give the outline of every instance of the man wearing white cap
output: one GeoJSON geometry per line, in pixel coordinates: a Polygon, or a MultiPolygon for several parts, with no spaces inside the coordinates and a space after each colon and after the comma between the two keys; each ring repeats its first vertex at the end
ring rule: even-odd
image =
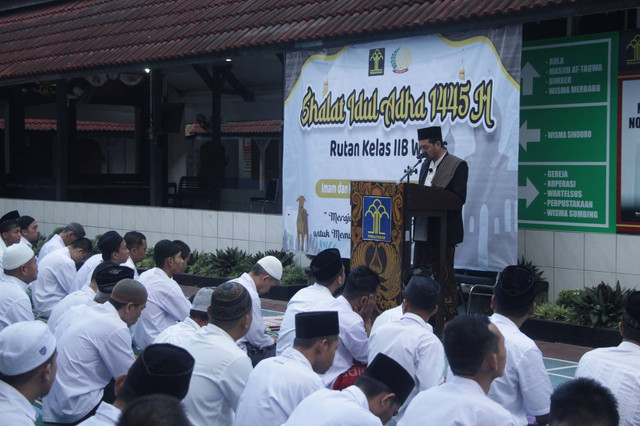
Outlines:
{"type": "Polygon", "coordinates": [[[95,305],[83,312],[83,316],[68,327],[64,333],[59,334],[58,376],[48,396],[43,399],[43,421],[53,423],[77,423],[94,414],[104,394],[104,389],[110,381],[127,372],[134,360],[131,336],[128,328],[137,321],[147,302],[147,293],[143,285],[131,279],[123,279],[116,284],[107,302],[95,305]]]}
{"type": "Polygon", "coordinates": [[[282,276],[282,264],[275,256],[265,256],[256,263],[249,272],[242,275],[234,280],[246,288],[250,295],[252,300],[253,319],[249,330],[246,335],[239,339],[237,343],[240,348],[246,351],[251,359],[254,366],[262,359],[270,357],[275,355],[275,338],[265,333],[266,329],[261,312],[261,303],[259,295],[267,293],[272,287],[278,284],[282,276]]]}
{"type": "Polygon", "coordinates": [[[182,343],[188,339],[194,333],[209,323],[209,317],[207,311],[210,305],[211,297],[215,287],[206,287],[200,289],[196,294],[193,301],[189,316],[181,322],[169,327],[160,333],[153,343],[157,344],[162,343],[167,343],[182,347],[182,343]]]}
{"type": "Polygon", "coordinates": [[[2,424],[14,426],[34,425],[36,418],[36,412],[32,404],[39,397],[47,395],[54,381],[57,369],[56,358],[56,340],[44,323],[39,321],[25,321],[13,324],[0,331],[0,409],[2,424]]]}
{"type": "Polygon", "coordinates": [[[14,244],[4,250],[3,256],[3,262],[5,274],[0,281],[0,330],[9,325],[17,322],[34,320],[34,316],[31,308],[31,303],[26,292],[29,282],[34,281],[37,277],[38,266],[33,251],[27,246],[23,244],[14,244]]]}

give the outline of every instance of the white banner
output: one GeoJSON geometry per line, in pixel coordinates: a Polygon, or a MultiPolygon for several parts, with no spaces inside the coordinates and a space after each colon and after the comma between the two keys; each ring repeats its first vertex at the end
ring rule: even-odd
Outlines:
{"type": "MultiPolygon", "coordinates": [[[[344,258],[350,255],[350,180],[398,181],[407,167],[415,164],[418,151],[416,129],[433,125],[441,125],[449,152],[467,161],[469,166],[468,195],[463,211],[465,238],[456,250],[456,267],[497,270],[517,260],[517,184],[521,27],[508,27],[474,34],[436,35],[383,41],[344,47],[334,52],[293,52],[287,54],[285,86],[283,184],[284,250],[313,254],[330,247],[337,247],[344,258]]],[[[416,173],[411,181],[418,182],[416,173]]]]}

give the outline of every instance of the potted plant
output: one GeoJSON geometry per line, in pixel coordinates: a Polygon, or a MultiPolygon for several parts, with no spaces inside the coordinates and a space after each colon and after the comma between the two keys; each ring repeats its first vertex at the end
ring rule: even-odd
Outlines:
{"type": "Polygon", "coordinates": [[[300,290],[308,285],[308,276],[304,268],[298,265],[292,263],[283,268],[283,274],[279,285],[271,288],[269,292],[261,296],[268,299],[282,300],[287,301],[300,290]]]}

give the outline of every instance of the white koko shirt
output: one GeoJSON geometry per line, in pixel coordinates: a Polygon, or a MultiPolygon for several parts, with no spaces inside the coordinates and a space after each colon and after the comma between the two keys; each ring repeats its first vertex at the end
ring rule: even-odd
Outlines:
{"type": "Polygon", "coordinates": [[[53,334],[63,316],[69,312],[69,310],[75,306],[92,304],[96,294],[92,288],[88,286],[85,286],[80,289],[64,297],[53,309],[48,319],[47,324],[53,334]]]}
{"type": "Polygon", "coordinates": [[[329,370],[324,374],[320,376],[327,387],[331,388],[337,377],[351,368],[355,360],[366,365],[368,357],[368,338],[362,317],[354,311],[346,298],[340,296],[331,301],[324,301],[318,304],[314,310],[323,311],[337,311],[339,316],[339,344],[336,350],[334,361],[329,370]]]}
{"type": "Polygon", "coordinates": [[[162,343],[167,343],[182,347],[185,341],[187,340],[201,328],[200,325],[189,317],[187,317],[181,322],[168,327],[159,334],[153,343],[155,344],[162,343]]]}
{"type": "Polygon", "coordinates": [[[295,316],[297,313],[314,311],[319,309],[313,309],[322,301],[330,301],[334,299],[328,288],[316,283],[297,292],[289,301],[282,321],[278,335],[278,339],[276,347],[276,355],[281,355],[285,349],[292,347],[295,336],[295,316]]]}
{"type": "Polygon", "coordinates": [[[146,288],[148,295],[146,307],[142,312],[140,317],[136,324],[131,328],[134,342],[140,350],[151,344],[162,331],[189,316],[191,304],[185,297],[178,283],[169,277],[162,269],[155,267],[140,275],[139,280],[146,288]]]}
{"type": "Polygon", "coordinates": [[[41,247],[37,260],[38,264],[49,254],[53,252],[58,249],[66,247],[62,239],[59,234],[55,234],[54,236],[41,247]]]}
{"type": "Polygon", "coordinates": [[[36,420],[36,412],[32,404],[17,390],[5,382],[0,381],[0,409],[2,424],[14,426],[33,426],[36,420]]]}
{"type": "Polygon", "coordinates": [[[57,345],[58,352],[57,361],[58,369],[55,381],[50,392],[43,400],[43,421],[53,423],[69,423],[77,421],[89,413],[102,399],[104,387],[113,379],[127,372],[134,361],[131,337],[126,323],[120,319],[118,312],[109,301],[86,309],[83,313],[82,320],[72,323],[59,338],[57,345]]]}
{"type": "Polygon", "coordinates": [[[31,306],[31,302],[26,292],[28,285],[14,276],[6,275],[0,279],[0,331],[7,326],[20,321],[33,321],[34,317],[31,306]]]}
{"type": "Polygon", "coordinates": [[[624,341],[616,347],[600,348],[587,352],[580,360],[574,377],[588,377],[596,380],[611,390],[617,401],[621,426],[636,426],[640,424],[640,346],[628,341],[624,341]]]}
{"type": "Polygon", "coordinates": [[[195,358],[195,364],[191,379],[187,396],[182,400],[188,417],[195,426],[230,426],[233,422],[237,405],[252,369],[251,361],[245,352],[240,349],[230,335],[220,328],[212,324],[208,324],[195,333],[184,343],[184,348],[195,358]]]}
{"type": "Polygon", "coordinates": [[[324,385],[320,378],[313,370],[307,358],[295,348],[287,348],[281,356],[264,359],[257,365],[250,375],[239,401],[234,426],[279,426],[285,423],[297,405],[305,398],[317,390],[323,389],[324,385]]]}
{"type": "Polygon", "coordinates": [[[394,321],[399,320],[403,316],[402,305],[399,305],[393,308],[388,309],[380,314],[375,320],[372,327],[371,332],[372,336],[376,329],[385,324],[394,321]]]}
{"type": "Polygon", "coordinates": [[[398,422],[398,426],[411,426],[415,425],[434,426],[448,425],[463,426],[515,426],[514,419],[508,411],[487,397],[478,383],[471,379],[454,375],[448,378],[445,384],[420,392],[409,404],[402,419],[398,422]]]}
{"type": "Polygon", "coordinates": [[[396,361],[411,375],[415,382],[415,386],[400,410],[397,419],[401,418],[409,403],[419,392],[442,384],[445,365],[445,355],[443,346],[439,339],[434,335],[432,326],[413,313],[406,313],[398,320],[384,324],[371,333],[369,344],[369,363],[373,360],[378,353],[383,353],[396,361]]]}
{"type": "Polygon", "coordinates": [[[301,402],[284,425],[297,426],[382,426],[381,420],[370,412],[367,399],[361,389],[356,386],[350,386],[340,391],[324,389],[315,392],[301,402]]]}
{"type": "Polygon", "coordinates": [[[266,329],[262,316],[261,309],[261,303],[255,283],[248,273],[244,273],[243,275],[234,280],[243,286],[250,294],[252,302],[252,322],[249,330],[246,335],[241,338],[236,342],[240,348],[246,351],[247,347],[247,342],[253,346],[259,349],[273,345],[276,342],[270,336],[265,333],[266,329]]]}
{"type": "Polygon", "coordinates": [[[506,365],[503,376],[496,379],[492,382],[488,396],[509,411],[517,419],[519,425],[528,425],[527,415],[538,416],[548,414],[550,410],[550,399],[553,388],[543,362],[542,354],[533,340],[520,331],[516,324],[508,318],[495,312],[490,318],[491,322],[497,327],[504,336],[507,353],[506,365]]]}
{"type": "Polygon", "coordinates": [[[76,290],[73,286],[74,279],[76,274],[76,266],[75,262],[71,257],[70,251],[65,247],[54,251],[41,260],[38,266],[38,277],[31,285],[33,306],[40,315],[48,317],[51,313],[56,304],[66,296],[76,290]]]}
{"type": "Polygon", "coordinates": [[[90,284],[93,272],[97,266],[103,262],[102,254],[95,254],[87,259],[80,268],[77,272],[73,284],[73,288],[79,289],[86,285],[90,284]]]}

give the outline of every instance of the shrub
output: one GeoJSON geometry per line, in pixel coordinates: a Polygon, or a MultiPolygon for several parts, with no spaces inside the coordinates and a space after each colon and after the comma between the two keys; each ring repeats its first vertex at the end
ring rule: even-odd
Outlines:
{"type": "Polygon", "coordinates": [[[215,254],[212,258],[212,264],[213,272],[220,277],[232,277],[235,269],[247,256],[246,252],[235,247],[229,247],[224,250],[217,249],[215,254]]]}
{"type": "Polygon", "coordinates": [[[291,264],[284,267],[283,270],[282,278],[280,282],[281,285],[293,285],[308,284],[308,276],[304,269],[300,266],[295,264],[291,264]]]}
{"type": "Polygon", "coordinates": [[[205,252],[200,252],[197,256],[192,265],[190,265],[188,270],[190,274],[197,275],[205,276],[209,276],[213,275],[214,271],[213,266],[213,260],[214,254],[205,252]]]}
{"type": "Polygon", "coordinates": [[[519,259],[518,264],[518,266],[524,267],[529,269],[534,272],[535,275],[534,280],[535,283],[546,281],[546,279],[543,275],[543,271],[542,271],[531,261],[526,260],[524,256],[523,256],[519,259]]]}
{"type": "Polygon", "coordinates": [[[571,307],[575,315],[575,320],[580,324],[595,327],[602,327],[615,328],[620,321],[623,313],[625,299],[632,290],[622,290],[618,281],[614,287],[602,282],[594,287],[588,287],[576,294],[571,307]]]}
{"type": "Polygon", "coordinates": [[[554,321],[563,321],[568,322],[571,318],[572,313],[571,309],[564,305],[555,303],[545,303],[540,305],[536,308],[535,317],[540,319],[554,321]]]}
{"type": "Polygon", "coordinates": [[[578,289],[574,290],[563,290],[559,292],[555,304],[562,305],[566,307],[571,307],[574,305],[576,298],[583,290],[578,289]]]}

